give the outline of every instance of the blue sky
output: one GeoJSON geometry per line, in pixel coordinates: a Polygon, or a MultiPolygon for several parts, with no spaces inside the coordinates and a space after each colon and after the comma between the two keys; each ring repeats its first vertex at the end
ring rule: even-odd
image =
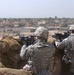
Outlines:
{"type": "Polygon", "coordinates": [[[55,17],[55,16],[63,18],[61,17],[67,17],[74,18],[74,0],[0,0],[0,18],[42,18],[55,17]]]}

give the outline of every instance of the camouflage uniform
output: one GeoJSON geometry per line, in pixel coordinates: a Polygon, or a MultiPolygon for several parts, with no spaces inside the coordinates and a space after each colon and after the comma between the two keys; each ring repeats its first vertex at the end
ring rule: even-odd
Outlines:
{"type": "MultiPolygon", "coordinates": [[[[74,75],[74,33],[71,33],[70,36],[63,40],[61,43],[57,44],[57,48],[60,49],[64,50],[64,55],[62,59],[63,60],[64,60],[66,64],[70,64],[70,66],[69,70],[71,73],[71,75],[74,75]]],[[[74,30],[74,25],[72,27],[71,25],[69,29],[70,31],[74,30]]]]}
{"type": "MultiPolygon", "coordinates": [[[[36,75],[52,75],[53,69],[53,64],[52,59],[53,61],[53,56],[55,49],[55,47],[51,44],[49,44],[45,41],[41,39],[37,39],[37,43],[36,43],[33,45],[28,46],[24,51],[24,55],[20,57],[24,57],[22,58],[25,59],[29,61],[32,61],[32,64],[33,70],[35,74],[36,75]]],[[[37,37],[41,37],[42,39],[42,37],[46,39],[47,39],[48,35],[46,28],[42,27],[38,27],[42,29],[37,30],[39,29],[37,29],[35,33],[35,34],[37,37]]]]}

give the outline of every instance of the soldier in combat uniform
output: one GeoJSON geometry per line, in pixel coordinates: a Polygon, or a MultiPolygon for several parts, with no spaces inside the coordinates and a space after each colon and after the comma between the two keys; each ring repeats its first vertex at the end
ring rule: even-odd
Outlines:
{"type": "Polygon", "coordinates": [[[53,57],[55,49],[55,48],[52,44],[48,44],[47,42],[48,36],[48,32],[47,28],[42,27],[38,27],[35,32],[34,35],[36,36],[37,40],[35,44],[33,45],[28,46],[28,47],[23,50],[21,50],[20,55],[20,56],[23,60],[27,60],[29,62],[22,68],[26,70],[31,70],[32,71],[34,75],[53,75],[53,61],[54,57],[53,57]]]}
{"type": "Polygon", "coordinates": [[[60,49],[64,50],[64,54],[62,58],[62,61],[63,59],[65,63],[69,65],[70,65],[69,68],[70,75],[74,75],[74,25],[70,25],[69,30],[70,32],[70,36],[65,39],[61,42],[60,43],[56,42],[56,45],[58,49],[60,49]]]}

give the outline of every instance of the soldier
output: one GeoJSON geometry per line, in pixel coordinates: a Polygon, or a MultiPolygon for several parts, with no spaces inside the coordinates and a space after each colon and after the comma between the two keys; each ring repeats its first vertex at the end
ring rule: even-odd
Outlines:
{"type": "Polygon", "coordinates": [[[54,58],[53,57],[55,49],[55,48],[52,44],[48,44],[47,42],[48,36],[48,30],[46,28],[42,27],[38,27],[34,34],[36,36],[37,40],[35,44],[33,45],[31,45],[24,49],[24,51],[21,51],[20,56],[23,60],[27,60],[29,62],[22,68],[26,70],[31,70],[34,74],[35,75],[52,75],[53,73],[53,60],[54,58]]]}
{"type": "Polygon", "coordinates": [[[61,42],[59,43],[60,42],[56,42],[56,45],[58,49],[60,49],[64,50],[64,55],[62,59],[62,61],[63,59],[65,63],[71,66],[69,66],[70,68],[69,69],[70,75],[74,75],[74,25],[70,25],[69,29],[70,33],[69,37],[68,37],[61,42]]]}

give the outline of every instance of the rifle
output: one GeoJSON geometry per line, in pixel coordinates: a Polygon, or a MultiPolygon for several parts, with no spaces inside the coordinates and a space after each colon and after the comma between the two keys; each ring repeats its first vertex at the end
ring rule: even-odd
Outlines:
{"type": "Polygon", "coordinates": [[[20,42],[21,40],[22,44],[26,44],[26,46],[28,46],[32,44],[34,44],[35,40],[34,36],[30,36],[24,37],[25,36],[21,37],[20,38],[20,42]]]}
{"type": "Polygon", "coordinates": [[[51,36],[57,39],[61,42],[61,41],[66,38],[71,34],[68,32],[64,32],[64,34],[60,33],[55,33],[55,35],[51,36]]]}

